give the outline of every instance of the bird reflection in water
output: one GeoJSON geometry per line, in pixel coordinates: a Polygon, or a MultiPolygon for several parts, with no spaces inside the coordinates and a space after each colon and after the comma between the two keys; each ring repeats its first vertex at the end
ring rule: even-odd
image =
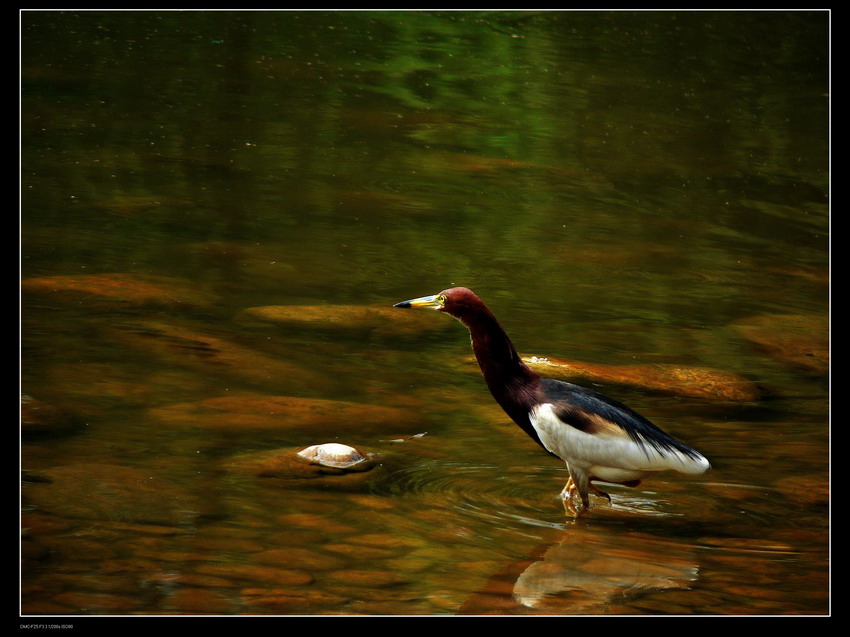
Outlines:
{"type": "Polygon", "coordinates": [[[548,548],[540,559],[526,568],[517,578],[513,588],[513,598],[520,605],[540,611],[552,611],[576,613],[593,613],[603,611],[612,601],[622,603],[641,593],[670,589],[689,589],[698,576],[698,567],[695,562],[692,547],[650,536],[631,534],[626,544],[595,532],[584,531],[574,528],[561,542],[548,548]]]}
{"type": "MultiPolygon", "coordinates": [[[[575,615],[632,614],[636,608],[635,601],[653,593],[691,590],[699,575],[695,546],[676,540],[667,540],[651,534],[630,533],[626,543],[619,531],[608,531],[602,527],[584,528],[571,525],[554,544],[540,548],[530,559],[510,563],[493,575],[483,587],[471,595],[460,610],[460,614],[566,614],[575,615]]],[[[661,595],[653,604],[653,611],[676,613],[680,610],[681,599],[669,602],[665,611],[665,599],[661,595]]]]}

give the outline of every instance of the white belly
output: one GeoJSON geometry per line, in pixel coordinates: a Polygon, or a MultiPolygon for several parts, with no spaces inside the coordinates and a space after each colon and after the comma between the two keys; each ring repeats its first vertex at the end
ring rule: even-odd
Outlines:
{"type": "Polygon", "coordinates": [[[647,476],[657,472],[651,471],[629,470],[595,465],[587,468],[587,472],[591,477],[604,482],[609,482],[619,484],[640,480],[647,476]]]}

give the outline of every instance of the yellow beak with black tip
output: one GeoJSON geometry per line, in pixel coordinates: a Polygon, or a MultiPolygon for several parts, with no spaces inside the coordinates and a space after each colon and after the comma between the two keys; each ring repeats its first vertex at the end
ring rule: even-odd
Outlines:
{"type": "Polygon", "coordinates": [[[437,294],[436,295],[426,296],[400,302],[393,305],[393,307],[406,308],[432,308],[436,310],[442,309],[446,300],[445,294],[437,294]]]}

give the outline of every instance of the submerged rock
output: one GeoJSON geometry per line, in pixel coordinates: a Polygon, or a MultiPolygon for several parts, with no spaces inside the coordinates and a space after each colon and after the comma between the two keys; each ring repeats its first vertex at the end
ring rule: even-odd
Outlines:
{"type": "Polygon", "coordinates": [[[328,330],[358,335],[366,334],[381,338],[393,338],[409,336],[445,329],[449,323],[424,314],[406,314],[401,321],[399,311],[393,308],[352,305],[279,305],[248,308],[236,316],[239,321],[328,330]]]}
{"type": "Polygon", "coordinates": [[[320,432],[337,434],[354,432],[358,434],[380,432],[388,433],[407,432],[415,433],[422,421],[414,414],[397,408],[361,403],[291,396],[245,395],[213,398],[191,403],[183,403],[151,409],[148,414],[165,424],[172,426],[191,426],[226,431],[273,430],[299,430],[312,435],[320,432]]]}
{"type": "Polygon", "coordinates": [[[150,472],[128,467],[102,464],[71,464],[38,471],[38,481],[26,485],[22,493],[25,500],[41,509],[63,517],[170,525],[192,523],[200,513],[198,501],[170,482],[154,475],[150,472]]]}
{"type": "Polygon", "coordinates": [[[148,321],[118,327],[110,331],[110,336],[116,341],[173,363],[217,375],[222,375],[251,382],[284,384],[288,386],[309,386],[324,381],[321,375],[296,363],[278,358],[210,334],[176,324],[148,321]]]}
{"type": "Polygon", "coordinates": [[[217,381],[183,371],[148,367],[141,370],[129,364],[125,366],[117,363],[91,362],[71,362],[52,365],[45,370],[44,377],[53,392],[62,396],[62,408],[69,407],[72,412],[85,412],[113,405],[124,407],[131,405],[145,407],[170,400],[175,400],[188,394],[205,391],[207,384],[217,381]]]}
{"type": "Polygon", "coordinates": [[[829,320],[828,316],[810,315],[764,315],[741,320],[731,324],[734,330],[775,359],[785,364],[816,374],[826,373],[829,369],[829,320]]]}
{"type": "Polygon", "coordinates": [[[214,297],[200,290],[197,285],[187,281],[164,277],[126,273],[104,273],[91,275],[64,275],[24,279],[21,283],[22,292],[49,295],[53,298],[65,298],[70,300],[89,299],[110,303],[138,306],[156,305],[161,306],[181,306],[206,307],[213,304],[214,297]]]}
{"type": "Polygon", "coordinates": [[[719,401],[742,402],[758,400],[760,391],[751,381],[732,373],[702,368],[672,365],[616,366],[534,356],[524,356],[523,360],[530,367],[544,376],[571,381],[581,379],[587,381],[612,383],[671,393],[678,395],[719,401]]]}

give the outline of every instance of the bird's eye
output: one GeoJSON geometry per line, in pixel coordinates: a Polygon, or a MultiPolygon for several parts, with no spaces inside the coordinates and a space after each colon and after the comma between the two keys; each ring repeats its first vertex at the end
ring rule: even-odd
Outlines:
{"type": "Polygon", "coordinates": [[[441,307],[444,306],[447,300],[446,296],[441,294],[442,295],[439,295],[437,299],[441,307]]]}

